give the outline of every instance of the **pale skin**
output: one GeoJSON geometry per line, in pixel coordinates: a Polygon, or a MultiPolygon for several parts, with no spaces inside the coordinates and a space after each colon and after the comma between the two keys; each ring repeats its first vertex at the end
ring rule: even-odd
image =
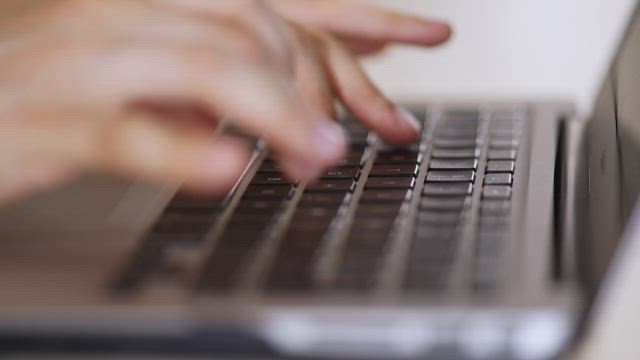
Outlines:
{"type": "Polygon", "coordinates": [[[14,16],[0,19],[0,202],[5,202],[37,190],[52,187],[84,171],[102,171],[159,183],[180,184],[191,190],[212,193],[227,192],[246,166],[251,149],[234,138],[214,135],[219,119],[224,118],[251,134],[265,138],[289,177],[309,182],[344,155],[346,138],[336,123],[335,102],[340,102],[389,143],[412,142],[418,134],[417,121],[390,102],[369,80],[354,56],[378,52],[393,42],[435,47],[448,39],[452,29],[445,23],[392,12],[363,2],[340,0],[34,0],[14,16]]]}

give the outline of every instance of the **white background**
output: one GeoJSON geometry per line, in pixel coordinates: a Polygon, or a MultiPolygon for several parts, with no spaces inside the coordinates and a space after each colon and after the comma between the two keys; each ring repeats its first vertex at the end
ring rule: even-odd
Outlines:
{"type": "Polygon", "coordinates": [[[417,100],[456,98],[521,99],[557,99],[575,101],[581,111],[588,111],[594,94],[598,90],[603,72],[606,68],[634,4],[634,0],[376,0],[387,6],[450,20],[454,26],[454,35],[450,43],[441,48],[427,50],[410,48],[394,49],[380,57],[367,61],[367,67],[378,84],[394,98],[417,100]]]}

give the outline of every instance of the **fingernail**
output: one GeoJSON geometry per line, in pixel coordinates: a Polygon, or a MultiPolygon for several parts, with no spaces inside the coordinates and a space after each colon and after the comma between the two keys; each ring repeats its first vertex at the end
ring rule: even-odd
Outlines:
{"type": "Polygon", "coordinates": [[[403,108],[399,107],[396,110],[396,116],[399,121],[407,125],[413,129],[415,133],[420,133],[422,129],[421,122],[410,112],[403,108]]]}
{"type": "Polygon", "coordinates": [[[345,151],[346,141],[346,136],[341,126],[332,121],[326,120],[319,122],[312,136],[312,143],[315,147],[314,151],[317,151],[319,156],[329,161],[334,161],[343,156],[345,151]]]}

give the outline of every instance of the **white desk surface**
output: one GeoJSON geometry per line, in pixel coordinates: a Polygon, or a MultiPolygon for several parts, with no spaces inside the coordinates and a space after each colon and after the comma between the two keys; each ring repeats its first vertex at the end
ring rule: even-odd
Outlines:
{"type": "MultiPolygon", "coordinates": [[[[623,30],[623,25],[634,4],[634,0],[375,0],[384,5],[451,20],[455,27],[455,34],[451,42],[445,47],[428,51],[408,48],[392,49],[383,55],[367,61],[367,68],[380,87],[394,98],[420,101],[432,99],[533,99],[537,100],[560,99],[575,102],[581,112],[588,112],[610,58],[623,30]]],[[[637,309],[640,302],[640,288],[628,290],[627,296],[619,296],[611,302],[599,319],[599,326],[592,334],[582,355],[576,358],[583,360],[614,359],[618,360],[635,359],[635,335],[639,333],[640,313],[637,309]]],[[[134,359],[129,356],[102,356],[101,359],[134,359]]],[[[640,243],[629,249],[640,258],[640,243]]],[[[632,278],[631,269],[625,269],[628,278],[632,278]]],[[[621,279],[630,284],[634,279],[621,279]]]]}

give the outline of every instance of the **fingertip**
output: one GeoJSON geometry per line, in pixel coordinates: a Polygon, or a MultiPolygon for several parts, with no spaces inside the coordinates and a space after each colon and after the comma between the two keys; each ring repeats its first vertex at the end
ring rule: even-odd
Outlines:
{"type": "Polygon", "coordinates": [[[408,144],[418,140],[422,131],[422,124],[412,113],[401,107],[396,107],[392,114],[389,115],[389,119],[386,123],[385,129],[379,132],[379,135],[388,143],[398,145],[408,144]]]}
{"type": "Polygon", "coordinates": [[[212,194],[224,192],[229,190],[234,186],[248,166],[251,154],[247,146],[238,140],[229,138],[219,138],[214,142],[205,150],[201,159],[196,165],[195,175],[185,180],[185,185],[196,190],[212,194]]]}

